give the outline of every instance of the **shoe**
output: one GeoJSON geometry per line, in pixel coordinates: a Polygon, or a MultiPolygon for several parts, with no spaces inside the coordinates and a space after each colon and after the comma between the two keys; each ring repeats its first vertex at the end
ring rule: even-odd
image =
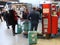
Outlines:
{"type": "Polygon", "coordinates": [[[15,36],[15,34],[12,35],[15,36]]]}
{"type": "Polygon", "coordinates": [[[8,29],[11,29],[9,27],[8,25],[8,29]]]}

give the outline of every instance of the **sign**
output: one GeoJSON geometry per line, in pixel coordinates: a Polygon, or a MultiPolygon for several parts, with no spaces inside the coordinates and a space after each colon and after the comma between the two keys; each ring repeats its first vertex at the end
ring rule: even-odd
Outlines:
{"type": "Polygon", "coordinates": [[[48,8],[44,8],[43,11],[43,13],[49,13],[49,9],[48,8]]]}
{"type": "Polygon", "coordinates": [[[44,19],[44,28],[48,28],[48,19],[44,19]]]}

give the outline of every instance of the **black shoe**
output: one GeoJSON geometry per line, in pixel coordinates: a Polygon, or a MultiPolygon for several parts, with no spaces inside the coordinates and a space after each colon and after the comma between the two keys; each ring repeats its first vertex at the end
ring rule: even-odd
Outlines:
{"type": "Polygon", "coordinates": [[[12,35],[15,36],[15,34],[12,35]]]}
{"type": "Polygon", "coordinates": [[[9,27],[8,25],[8,29],[11,29],[9,27]]]}

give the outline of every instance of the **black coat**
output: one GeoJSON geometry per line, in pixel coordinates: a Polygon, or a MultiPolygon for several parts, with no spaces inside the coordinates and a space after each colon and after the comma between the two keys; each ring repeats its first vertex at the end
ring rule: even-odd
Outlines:
{"type": "Polygon", "coordinates": [[[33,11],[29,14],[28,19],[33,23],[38,23],[40,18],[39,15],[40,15],[39,12],[35,11],[33,11]]]}
{"type": "Polygon", "coordinates": [[[13,10],[9,10],[9,12],[10,18],[9,16],[10,20],[10,24],[13,25],[17,24],[17,20],[15,20],[14,13],[14,11],[13,10]]]}
{"type": "Polygon", "coordinates": [[[28,14],[23,11],[23,16],[22,14],[23,19],[27,19],[28,14]]]}

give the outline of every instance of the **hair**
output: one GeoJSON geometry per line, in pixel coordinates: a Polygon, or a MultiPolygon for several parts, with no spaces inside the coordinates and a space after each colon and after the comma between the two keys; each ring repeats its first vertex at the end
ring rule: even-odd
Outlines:
{"type": "Polygon", "coordinates": [[[36,10],[36,7],[31,8],[34,10],[36,10]]]}

